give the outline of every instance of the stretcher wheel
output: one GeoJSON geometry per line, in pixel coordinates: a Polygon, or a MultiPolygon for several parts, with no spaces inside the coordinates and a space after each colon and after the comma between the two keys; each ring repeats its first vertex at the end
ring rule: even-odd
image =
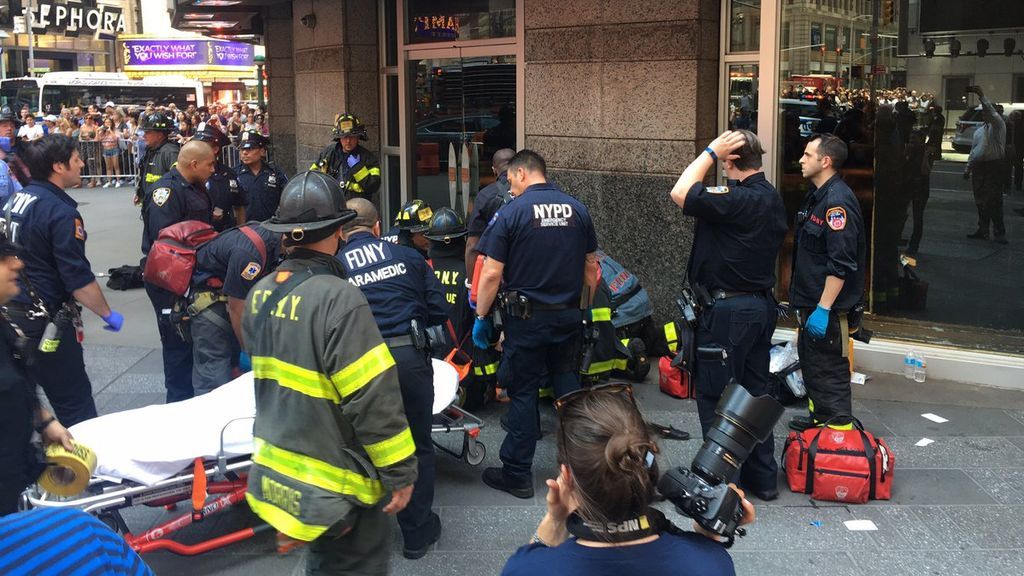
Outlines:
{"type": "Polygon", "coordinates": [[[484,459],[486,455],[486,449],[484,444],[475,439],[469,438],[467,435],[466,442],[465,458],[468,464],[475,466],[479,465],[484,459]]]}

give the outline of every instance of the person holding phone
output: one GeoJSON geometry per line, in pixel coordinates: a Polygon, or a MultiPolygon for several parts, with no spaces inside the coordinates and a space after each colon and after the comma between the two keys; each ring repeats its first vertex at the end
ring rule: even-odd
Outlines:
{"type": "Polygon", "coordinates": [[[1003,216],[1003,189],[1006,179],[1007,165],[1005,156],[1006,132],[1006,123],[1001,114],[985,95],[980,86],[968,86],[965,91],[968,94],[973,93],[977,95],[981,104],[983,124],[976,129],[973,135],[972,145],[964,175],[965,179],[971,180],[978,217],[978,225],[975,232],[966,236],[971,239],[989,240],[990,226],[994,242],[1004,245],[1008,244],[1003,216]]]}

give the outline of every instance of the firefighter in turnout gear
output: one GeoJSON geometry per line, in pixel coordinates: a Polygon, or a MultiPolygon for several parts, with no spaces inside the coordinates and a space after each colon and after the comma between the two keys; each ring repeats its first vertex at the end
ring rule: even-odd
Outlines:
{"type": "Polygon", "coordinates": [[[346,198],[361,197],[377,204],[377,192],[381,183],[381,174],[378,158],[358,142],[367,140],[367,133],[365,125],[355,115],[343,113],[336,116],[332,136],[335,141],[324,149],[317,160],[309,169],[324,172],[339,181],[345,190],[346,198]]]}
{"type": "Polygon", "coordinates": [[[345,240],[342,225],[356,216],[345,208],[344,192],[336,181],[319,172],[304,172],[290,181],[283,192],[279,210],[263,227],[284,235],[284,245],[290,248],[286,261],[249,291],[243,322],[245,349],[251,355],[255,382],[256,406],[253,462],[246,499],[254,512],[286,536],[310,543],[307,574],[386,574],[390,551],[388,514],[396,514],[407,506],[417,477],[415,446],[405,417],[395,361],[376,326],[371,310],[360,290],[346,281],[344,267],[333,257],[345,240]]]}
{"type": "Polygon", "coordinates": [[[416,199],[405,203],[396,216],[390,233],[381,239],[394,243],[416,249],[425,258],[429,258],[431,243],[425,235],[430,227],[434,214],[430,206],[424,200],[416,199]]]}
{"type": "Polygon", "coordinates": [[[149,198],[156,187],[157,181],[167,173],[176,162],[180,148],[178,144],[167,140],[173,129],[173,123],[171,119],[161,112],[155,112],[143,117],[140,127],[144,132],[145,153],[139,165],[140,170],[135,199],[145,211],[149,198]]]}
{"type": "Polygon", "coordinates": [[[428,327],[439,326],[447,320],[449,307],[444,300],[441,285],[424,259],[412,249],[379,240],[379,217],[375,207],[367,199],[355,198],[348,201],[348,208],[356,211],[357,216],[346,229],[346,244],[337,257],[345,269],[350,283],[359,287],[367,300],[375,321],[396,364],[404,408],[415,444],[418,474],[415,488],[408,507],[397,517],[404,539],[403,556],[413,560],[424,556],[440,535],[441,525],[439,516],[431,511],[434,493],[435,454],[430,436],[432,427],[433,387],[433,370],[426,335],[428,327]]]}

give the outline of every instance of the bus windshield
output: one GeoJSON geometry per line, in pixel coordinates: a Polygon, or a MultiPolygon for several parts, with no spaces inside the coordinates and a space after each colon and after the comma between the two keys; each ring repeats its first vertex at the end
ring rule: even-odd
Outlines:
{"type": "Polygon", "coordinates": [[[35,80],[4,80],[0,86],[0,105],[6,106],[10,107],[15,114],[19,114],[22,107],[27,105],[31,112],[37,113],[39,105],[39,89],[35,80]]]}
{"type": "Polygon", "coordinates": [[[147,86],[131,86],[45,85],[43,89],[43,108],[48,113],[57,113],[65,107],[94,105],[102,109],[106,102],[113,102],[120,106],[126,105],[145,106],[149,101],[158,106],[165,106],[173,102],[179,109],[185,109],[189,104],[196,105],[196,89],[187,87],[147,86]]]}

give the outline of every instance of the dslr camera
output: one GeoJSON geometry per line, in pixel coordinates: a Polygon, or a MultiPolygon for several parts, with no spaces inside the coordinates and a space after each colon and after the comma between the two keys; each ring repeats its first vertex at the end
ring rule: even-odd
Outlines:
{"type": "Polygon", "coordinates": [[[754,397],[732,379],[715,410],[716,417],[704,443],[694,458],[690,470],[678,467],[668,471],[659,481],[658,491],[675,505],[678,512],[693,519],[704,529],[727,538],[726,546],[731,546],[736,534],[743,536],[746,532],[738,526],[743,516],[742,500],[737,492],[727,486],[755,446],[767,438],[784,411],[784,407],[769,395],[754,397]]]}

